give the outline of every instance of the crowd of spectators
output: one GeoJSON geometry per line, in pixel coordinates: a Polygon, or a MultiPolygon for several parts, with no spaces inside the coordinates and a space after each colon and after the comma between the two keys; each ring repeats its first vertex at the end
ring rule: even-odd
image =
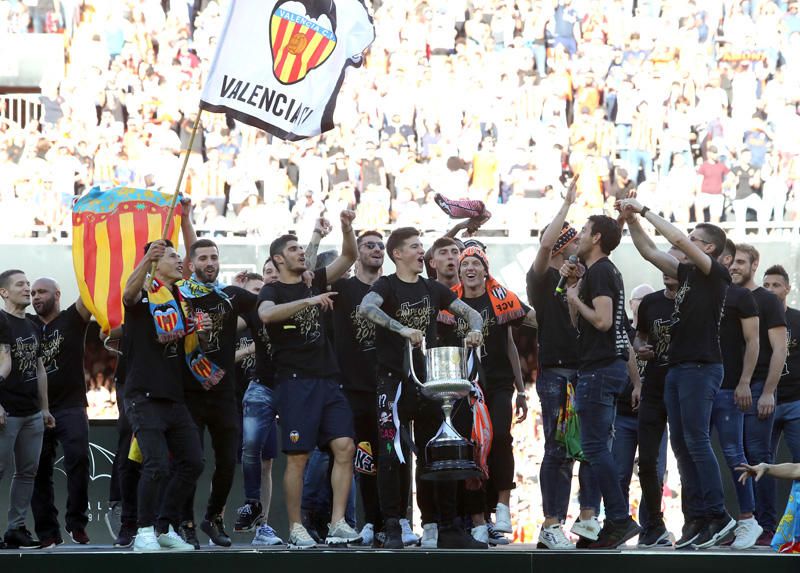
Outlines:
{"type": "MultiPolygon", "coordinates": [[[[778,222],[799,220],[800,141],[800,15],[797,0],[428,0],[423,2],[367,0],[375,19],[376,39],[362,68],[350,71],[339,97],[335,130],[311,141],[288,144],[217,114],[204,113],[184,184],[195,199],[198,228],[211,232],[271,236],[348,205],[357,209],[360,226],[416,225],[438,231],[447,225],[433,201],[434,193],[487,200],[495,217],[487,226],[528,235],[557,209],[563,177],[580,173],[579,206],[594,212],[635,187],[653,208],[680,222],[711,220],[778,222]]],[[[224,0],[11,0],[0,4],[0,33],[52,32],[64,36],[67,64],[64,80],[42,82],[42,119],[21,125],[0,119],[0,234],[28,237],[34,227],[48,233],[68,232],[71,197],[93,186],[135,185],[172,190],[198,107],[199,96],[228,2],[224,0]]]]}

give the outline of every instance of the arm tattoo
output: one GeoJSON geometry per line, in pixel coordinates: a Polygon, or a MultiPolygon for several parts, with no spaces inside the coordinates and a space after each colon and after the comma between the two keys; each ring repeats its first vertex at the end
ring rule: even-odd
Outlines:
{"type": "Polygon", "coordinates": [[[457,299],[449,306],[449,310],[454,314],[464,319],[468,322],[471,331],[475,331],[482,332],[483,322],[479,313],[461,300],[462,299],[457,299]]]}
{"type": "Polygon", "coordinates": [[[317,233],[313,233],[311,239],[305,250],[306,266],[309,270],[315,270],[318,251],[321,239],[321,236],[317,233]]]}
{"type": "Polygon", "coordinates": [[[375,292],[369,292],[364,298],[359,308],[359,314],[378,325],[396,333],[400,333],[405,328],[402,324],[385,313],[380,307],[383,302],[382,296],[375,292]]]}

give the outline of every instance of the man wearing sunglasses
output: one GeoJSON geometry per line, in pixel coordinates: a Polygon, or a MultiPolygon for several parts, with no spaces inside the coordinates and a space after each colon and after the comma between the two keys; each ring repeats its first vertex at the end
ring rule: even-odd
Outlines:
{"type": "Polygon", "coordinates": [[[381,276],[385,253],[385,247],[382,235],[377,231],[365,231],[357,239],[358,253],[354,276],[337,280],[331,288],[338,294],[334,304],[334,315],[335,347],[342,373],[343,389],[353,412],[356,448],[355,467],[365,514],[365,525],[361,533],[362,543],[367,546],[374,542],[374,533],[379,532],[382,525],[377,488],[377,425],[375,420],[376,380],[375,324],[359,315],[358,310],[363,298],[370,290],[373,283],[381,276]]]}
{"type": "Polygon", "coordinates": [[[717,259],[725,250],[726,234],[721,228],[709,223],[699,223],[688,236],[635,199],[625,199],[617,203],[617,208],[626,220],[635,246],[641,255],[668,276],[677,279],[679,284],[670,326],[670,343],[667,353],[668,366],[664,394],[672,445],[681,475],[683,494],[700,506],[696,519],[688,519],[683,528],[683,536],[674,544],[677,549],[684,547],[707,548],[719,544],[732,534],[737,522],[726,512],[720,470],[710,442],[710,420],[715,397],[723,382],[723,366],[719,339],[722,313],[731,279],[729,272],[717,259]],[[688,263],[680,263],[671,255],[658,249],[641,226],[638,215],[652,224],[659,233],[688,257],[688,263]]]}

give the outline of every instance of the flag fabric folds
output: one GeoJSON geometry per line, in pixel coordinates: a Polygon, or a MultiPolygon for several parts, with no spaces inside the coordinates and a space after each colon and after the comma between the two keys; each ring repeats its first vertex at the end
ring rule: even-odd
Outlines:
{"type": "MultiPolygon", "coordinates": [[[[172,196],[155,191],[123,187],[106,190],[94,189],[74,202],[72,215],[73,231],[73,264],[81,298],[106,333],[123,323],[122,293],[128,277],[143,256],[143,246],[149,242],[161,238],[164,224],[169,212],[172,196]]],[[[168,236],[177,248],[180,228],[181,207],[178,203],[168,236]]]]}
{"type": "Polygon", "coordinates": [[[361,65],[363,52],[373,43],[375,35],[372,20],[362,0],[232,0],[218,43],[216,54],[201,96],[201,109],[225,113],[249,125],[257,127],[285,140],[298,140],[317,135],[333,128],[333,113],[346,68],[361,65]]]}

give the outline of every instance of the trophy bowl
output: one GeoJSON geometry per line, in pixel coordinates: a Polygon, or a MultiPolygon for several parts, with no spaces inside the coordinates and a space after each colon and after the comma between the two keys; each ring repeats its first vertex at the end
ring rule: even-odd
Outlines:
{"type": "Polygon", "coordinates": [[[472,442],[461,436],[454,428],[451,418],[453,405],[457,400],[468,396],[472,386],[467,374],[467,349],[462,347],[441,347],[429,349],[425,352],[427,379],[423,384],[417,377],[413,366],[412,345],[408,343],[410,378],[420,387],[422,395],[426,398],[440,403],[444,419],[436,434],[425,446],[426,463],[421,473],[421,479],[432,481],[444,481],[461,480],[480,476],[481,472],[474,460],[474,450],[472,442]]]}

